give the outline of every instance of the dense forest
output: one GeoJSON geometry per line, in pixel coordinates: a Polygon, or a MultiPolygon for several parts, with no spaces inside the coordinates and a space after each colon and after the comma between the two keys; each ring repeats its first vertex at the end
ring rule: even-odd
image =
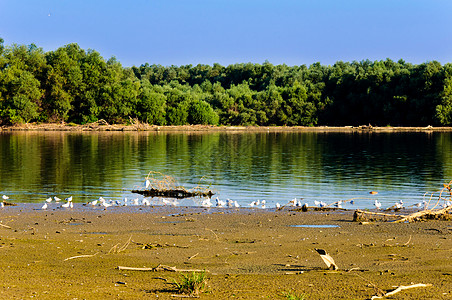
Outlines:
{"type": "Polygon", "coordinates": [[[319,63],[297,66],[245,63],[223,66],[218,64],[208,65],[165,66],[144,64],[138,67],[124,67],[114,57],[106,60],[95,50],[83,50],[75,43],[47,52],[33,44],[6,46],[0,37],[0,125],[34,122],[69,122],[82,124],[104,119],[111,123],[126,123],[132,118],[149,124],[168,125],[201,124],[224,125],[300,125],[304,126],[335,125],[419,126],[452,124],[452,64],[442,65],[435,61],[414,65],[401,60],[395,62],[389,59],[382,61],[338,62],[333,65],[324,66],[319,63]]]}

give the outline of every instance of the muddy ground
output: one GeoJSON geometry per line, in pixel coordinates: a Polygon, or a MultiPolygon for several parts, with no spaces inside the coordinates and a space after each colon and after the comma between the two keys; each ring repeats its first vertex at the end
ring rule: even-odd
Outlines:
{"type": "Polygon", "coordinates": [[[117,266],[154,268],[160,264],[183,269],[204,269],[208,271],[208,291],[199,297],[205,299],[285,299],[284,294],[304,295],[306,299],[367,299],[376,294],[393,290],[397,286],[417,283],[432,284],[430,287],[406,290],[395,295],[395,299],[452,299],[452,221],[435,221],[399,224],[381,222],[362,225],[352,221],[354,212],[303,212],[250,209],[220,209],[145,207],[141,208],[119,207],[104,209],[76,204],[74,208],[66,210],[52,206],[46,210],[38,210],[34,204],[23,204],[14,207],[5,207],[0,210],[0,223],[9,227],[0,226],[0,298],[5,299],[175,299],[176,292],[171,282],[179,279],[180,274],[167,271],[156,272],[119,270],[117,266]],[[334,259],[340,270],[328,270],[314,248],[325,249],[334,259]],[[292,225],[337,225],[338,227],[315,228],[297,227],[292,225]]]}

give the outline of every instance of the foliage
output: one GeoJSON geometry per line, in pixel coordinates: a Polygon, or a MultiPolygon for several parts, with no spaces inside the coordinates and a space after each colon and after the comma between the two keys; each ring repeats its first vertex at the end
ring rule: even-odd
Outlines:
{"type": "Polygon", "coordinates": [[[176,288],[177,292],[183,294],[187,294],[191,296],[197,296],[201,293],[206,291],[207,287],[207,276],[205,271],[200,272],[193,272],[186,274],[181,274],[180,281],[174,281],[174,285],[176,288]]]}
{"type": "Polygon", "coordinates": [[[291,300],[303,300],[307,299],[306,295],[304,294],[296,294],[292,292],[284,292],[283,295],[286,299],[291,300]]]}
{"type": "Polygon", "coordinates": [[[245,63],[223,66],[219,64],[207,65],[164,66],[144,64],[138,67],[125,68],[113,57],[107,60],[94,50],[82,50],[75,42],[46,53],[34,44],[28,46],[20,45],[4,46],[4,41],[0,37],[0,124],[25,123],[35,121],[87,123],[102,119],[110,123],[123,123],[132,118],[151,124],[164,125],[183,125],[187,124],[284,126],[347,125],[411,126],[452,125],[452,64],[442,65],[435,61],[414,65],[401,60],[337,62],[330,67],[319,64],[295,66],[245,63]]]}

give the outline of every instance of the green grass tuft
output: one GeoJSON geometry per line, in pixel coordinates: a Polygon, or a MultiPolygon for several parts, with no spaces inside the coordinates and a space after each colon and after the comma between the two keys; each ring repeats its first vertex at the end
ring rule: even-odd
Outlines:
{"type": "Polygon", "coordinates": [[[283,295],[286,299],[291,300],[306,300],[307,298],[305,294],[296,294],[293,292],[284,292],[283,295]]]}
{"type": "Polygon", "coordinates": [[[200,272],[193,272],[186,274],[181,274],[179,282],[174,279],[174,284],[176,287],[177,292],[183,294],[187,294],[191,296],[197,296],[202,292],[206,291],[207,287],[207,276],[205,271],[200,272]]]}

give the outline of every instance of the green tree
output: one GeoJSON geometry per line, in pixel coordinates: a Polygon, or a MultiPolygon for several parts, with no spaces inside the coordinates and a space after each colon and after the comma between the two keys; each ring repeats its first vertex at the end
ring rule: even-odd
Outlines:
{"type": "Polygon", "coordinates": [[[166,124],[166,96],[161,92],[156,91],[146,78],[141,81],[141,85],[140,92],[138,98],[138,103],[137,114],[141,120],[149,124],[164,125],[166,124]]]}
{"type": "Polygon", "coordinates": [[[189,107],[189,111],[187,120],[189,124],[217,125],[219,120],[218,115],[208,103],[202,100],[195,100],[190,102],[189,107]]]}
{"type": "Polygon", "coordinates": [[[43,93],[40,87],[41,83],[36,77],[41,77],[45,67],[44,52],[33,44],[27,47],[15,45],[10,47],[6,47],[3,51],[2,65],[0,71],[0,117],[2,123],[10,123],[14,124],[21,123],[27,123],[38,117],[40,104],[43,93]]]}
{"type": "Polygon", "coordinates": [[[446,64],[444,67],[444,72],[445,74],[444,79],[443,90],[441,94],[441,104],[436,105],[436,118],[441,125],[452,125],[452,64],[446,64]]]}
{"type": "Polygon", "coordinates": [[[45,100],[43,107],[47,116],[50,121],[67,121],[68,115],[72,108],[73,102],[77,99],[84,97],[83,75],[80,66],[81,62],[85,56],[85,52],[76,44],[69,44],[54,51],[46,53],[46,57],[48,66],[45,83],[45,87],[46,91],[45,100]]]}

